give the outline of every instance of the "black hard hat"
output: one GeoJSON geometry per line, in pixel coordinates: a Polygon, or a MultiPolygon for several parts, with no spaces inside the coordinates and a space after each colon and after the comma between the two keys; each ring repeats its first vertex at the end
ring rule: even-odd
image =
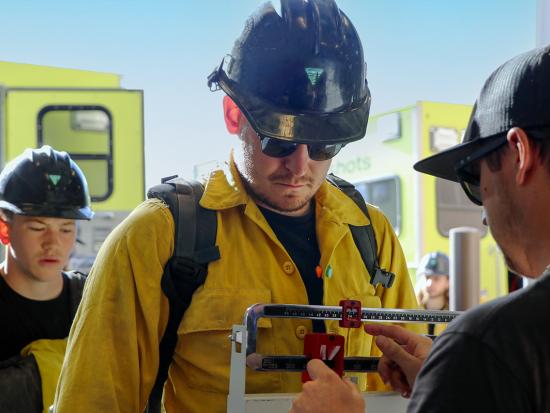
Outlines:
{"type": "Polygon", "coordinates": [[[263,136],[303,143],[346,143],[361,139],[366,132],[371,99],[366,77],[366,69],[361,42],[354,26],[333,0],[281,0],[280,16],[270,2],[266,3],[250,16],[241,35],[236,41],[230,56],[226,57],[208,78],[208,85],[212,90],[214,83],[235,101],[255,131],[263,136]]]}
{"type": "Polygon", "coordinates": [[[0,174],[0,208],[22,215],[51,217],[71,219],[82,219],[89,220],[94,216],[90,206],[90,198],[86,180],[81,170],[71,159],[67,153],[57,151],[48,146],[44,146],[39,149],[27,149],[20,155],[8,163],[0,174]]]}

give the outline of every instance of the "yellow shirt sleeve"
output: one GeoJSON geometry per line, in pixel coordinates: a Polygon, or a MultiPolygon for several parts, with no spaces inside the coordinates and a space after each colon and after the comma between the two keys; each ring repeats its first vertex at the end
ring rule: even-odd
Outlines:
{"type": "Polygon", "coordinates": [[[139,412],[143,411],[155,380],[159,361],[158,346],[167,323],[168,313],[168,304],[159,287],[164,266],[173,252],[174,224],[169,209],[159,200],[147,200],[139,206],[114,230],[103,244],[86,283],[84,294],[69,335],[66,356],[55,396],[55,413],[139,412]]]}

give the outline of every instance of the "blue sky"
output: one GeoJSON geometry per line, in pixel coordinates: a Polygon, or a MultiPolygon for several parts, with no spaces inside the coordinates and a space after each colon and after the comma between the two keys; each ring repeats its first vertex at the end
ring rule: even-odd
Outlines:
{"type": "MultiPolygon", "coordinates": [[[[41,1],[35,0],[4,1],[0,2],[3,34],[0,43],[0,60],[119,73],[124,87],[145,90],[146,185],[156,184],[160,177],[178,173],[192,178],[193,165],[215,159],[226,159],[232,137],[224,131],[221,109],[221,93],[210,93],[206,86],[206,76],[231,48],[247,16],[262,1],[252,0],[155,1],[99,0],[92,2],[60,0],[41,1]]],[[[339,0],[338,4],[354,23],[363,41],[368,68],[368,78],[373,96],[372,114],[412,104],[419,99],[469,104],[473,102],[485,78],[498,65],[512,56],[535,47],[536,0],[339,0]]]]}

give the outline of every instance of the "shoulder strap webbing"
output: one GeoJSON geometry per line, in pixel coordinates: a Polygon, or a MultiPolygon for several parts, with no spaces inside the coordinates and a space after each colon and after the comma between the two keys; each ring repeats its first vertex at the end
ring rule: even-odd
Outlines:
{"type": "MultiPolygon", "coordinates": [[[[363,261],[371,278],[370,283],[375,287],[379,284],[386,288],[390,288],[395,278],[394,274],[380,268],[378,260],[376,239],[372,224],[364,226],[357,226],[349,225],[352,236],[359,251],[363,261]]],[[[370,221],[370,217],[366,203],[360,192],[350,183],[340,178],[333,174],[329,174],[327,177],[328,182],[341,190],[356,203],[370,221]]]]}
{"type": "Polygon", "coordinates": [[[70,271],[66,271],[65,274],[67,275],[69,282],[69,290],[70,310],[70,314],[71,320],[74,320],[75,315],[82,297],[84,286],[86,280],[86,276],[87,275],[75,270],[70,271]]]}
{"type": "Polygon", "coordinates": [[[197,288],[203,284],[206,278],[208,263],[220,258],[219,249],[215,244],[217,228],[217,220],[216,211],[203,208],[199,204],[204,188],[201,183],[194,181],[187,181],[175,176],[163,180],[163,183],[150,189],[147,194],[147,198],[157,198],[163,200],[169,207],[174,219],[175,227],[175,237],[174,254],[166,264],[161,281],[162,290],[169,300],[169,317],[167,326],[159,346],[159,367],[156,380],[146,409],[146,413],[156,413],[160,411],[163,388],[168,375],[168,371],[177,341],[177,330],[184,313],[189,306],[193,295],[197,288]]]}
{"type": "Polygon", "coordinates": [[[5,412],[16,413],[43,412],[42,381],[35,356],[32,353],[27,356],[17,355],[0,362],[0,411],[5,412]]]}

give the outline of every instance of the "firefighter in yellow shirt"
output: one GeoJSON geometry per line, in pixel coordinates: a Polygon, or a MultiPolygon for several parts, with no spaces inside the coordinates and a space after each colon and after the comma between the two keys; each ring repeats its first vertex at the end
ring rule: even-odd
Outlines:
{"type": "MultiPolygon", "coordinates": [[[[249,19],[233,50],[208,78],[211,88],[224,90],[223,106],[224,122],[235,143],[227,166],[209,175],[200,203],[201,207],[215,212],[217,223],[216,243],[221,257],[209,263],[205,282],[194,293],[192,300],[180,323],[175,351],[164,390],[163,404],[167,412],[225,412],[229,381],[230,343],[228,337],[234,324],[240,324],[246,307],[256,303],[337,305],[341,299],[358,299],[364,307],[413,308],[418,307],[401,247],[388,220],[377,208],[369,207],[370,220],[352,199],[325,179],[332,160],[342,147],[364,137],[371,103],[361,42],[353,25],[333,0],[283,0],[278,8],[265,2],[249,19]],[[349,227],[373,225],[380,268],[396,274],[391,288],[373,284],[349,227]]],[[[169,311],[168,302],[160,287],[163,271],[174,250],[174,220],[168,207],[157,199],[146,200],[105,240],[91,272],[89,283],[69,339],[68,356],[61,375],[55,402],[55,412],[144,412],[159,366],[159,342],[166,328],[169,311]]],[[[304,332],[323,331],[343,334],[346,338],[346,356],[380,355],[371,338],[358,329],[342,329],[337,323],[294,319],[261,319],[258,328],[257,352],[264,354],[304,354],[304,332]]],[[[301,387],[300,373],[247,372],[247,393],[275,393],[298,392],[301,387]]],[[[358,378],[361,389],[386,389],[376,373],[358,378]]]]}

